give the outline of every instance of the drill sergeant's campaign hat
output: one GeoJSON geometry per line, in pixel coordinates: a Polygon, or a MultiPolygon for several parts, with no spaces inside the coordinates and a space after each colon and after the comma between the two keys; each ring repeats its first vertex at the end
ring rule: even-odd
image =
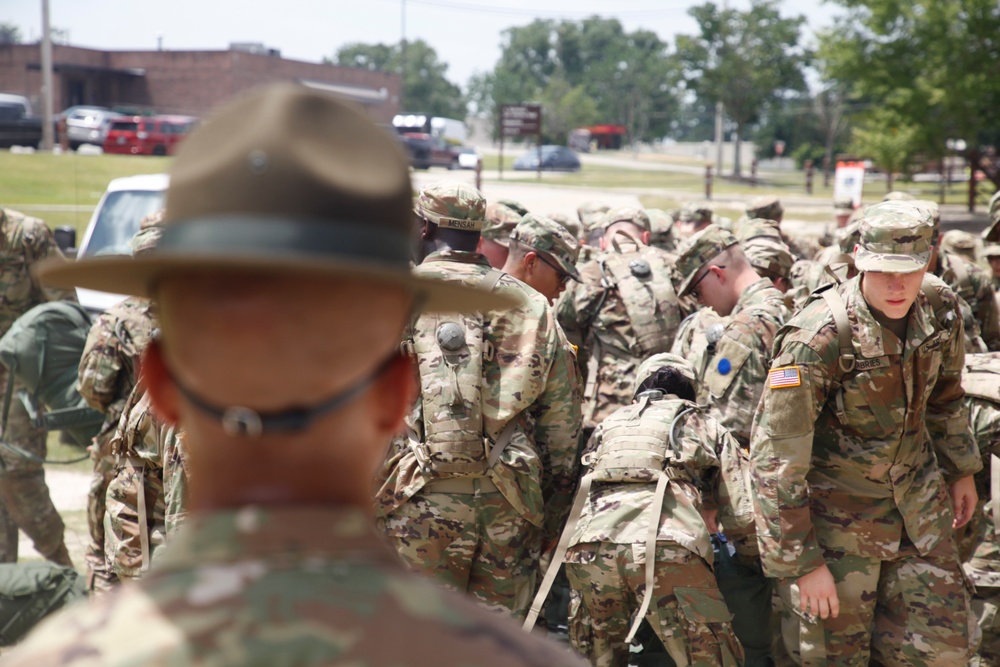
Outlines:
{"type": "Polygon", "coordinates": [[[553,220],[534,214],[529,213],[523,217],[511,235],[510,240],[537,252],[549,260],[554,261],[563,272],[578,282],[583,282],[576,266],[581,246],[568,230],[553,220]]]}
{"type": "Polygon", "coordinates": [[[914,206],[898,206],[899,202],[891,201],[873,205],[865,210],[859,226],[860,237],[855,252],[855,266],[860,271],[910,273],[924,270],[930,258],[935,228],[932,214],[926,208],[914,206]]]}
{"type": "Polygon", "coordinates": [[[716,225],[711,225],[693,235],[681,246],[675,266],[676,270],[683,278],[678,290],[678,296],[685,296],[699,270],[709,262],[731,246],[737,245],[738,241],[730,232],[716,225]]]}
{"type": "Polygon", "coordinates": [[[497,202],[487,204],[484,223],[481,232],[481,237],[507,247],[510,235],[523,216],[504,204],[497,202]]]}
{"type": "Polygon", "coordinates": [[[697,383],[695,369],[688,360],[683,357],[670,353],[657,353],[644,360],[637,369],[633,392],[637,390],[645,380],[651,376],[659,369],[666,366],[670,366],[675,368],[696,387],[697,383]]]}
{"type": "Polygon", "coordinates": [[[398,141],[376,125],[361,109],[332,95],[296,84],[282,83],[258,88],[225,104],[181,144],[171,169],[162,236],[156,248],[138,257],[121,256],[88,258],[74,262],[42,262],[37,272],[45,282],[62,287],[78,287],[150,297],[155,295],[157,282],[168,275],[204,270],[358,278],[400,286],[410,291],[425,311],[477,311],[512,306],[511,299],[462,285],[410,274],[413,204],[408,161],[398,141]]]}

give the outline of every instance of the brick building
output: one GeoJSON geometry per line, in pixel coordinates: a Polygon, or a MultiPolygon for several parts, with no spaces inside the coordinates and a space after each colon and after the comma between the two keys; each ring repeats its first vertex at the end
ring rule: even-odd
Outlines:
{"type": "MultiPolygon", "coordinates": [[[[53,45],[53,108],[56,113],[71,105],[88,104],[124,110],[202,116],[219,103],[247,89],[267,82],[294,81],[335,93],[363,104],[376,122],[388,124],[399,110],[401,80],[398,74],[285,59],[277,52],[256,44],[234,44],[226,51],[107,51],[63,45],[53,45]]],[[[38,112],[41,108],[41,61],[39,44],[11,45],[0,45],[0,91],[28,96],[38,112]]]]}

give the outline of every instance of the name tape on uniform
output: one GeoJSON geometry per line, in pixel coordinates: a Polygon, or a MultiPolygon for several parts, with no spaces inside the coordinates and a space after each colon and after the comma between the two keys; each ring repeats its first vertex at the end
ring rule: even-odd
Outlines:
{"type": "Polygon", "coordinates": [[[768,377],[769,383],[769,388],[774,389],[781,388],[796,387],[801,385],[801,379],[798,367],[793,366],[772,369],[769,373],[768,377]]]}

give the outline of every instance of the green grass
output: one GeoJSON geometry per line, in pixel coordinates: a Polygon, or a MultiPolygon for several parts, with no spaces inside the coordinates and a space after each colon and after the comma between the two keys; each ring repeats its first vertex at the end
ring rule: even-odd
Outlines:
{"type": "Polygon", "coordinates": [[[74,226],[81,235],[93,210],[111,180],[118,177],[165,172],[172,158],[116,155],[79,155],[72,153],[57,155],[45,153],[13,154],[8,151],[0,151],[0,205],[42,218],[53,229],[62,225],[74,226]]]}

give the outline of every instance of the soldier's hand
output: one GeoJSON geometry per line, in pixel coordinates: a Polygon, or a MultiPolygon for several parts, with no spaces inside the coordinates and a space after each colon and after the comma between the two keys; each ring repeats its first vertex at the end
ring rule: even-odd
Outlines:
{"type": "Polygon", "coordinates": [[[800,595],[800,611],[809,613],[814,617],[818,616],[823,619],[839,617],[839,601],[833,577],[827,565],[823,564],[822,566],[805,575],[799,577],[797,581],[800,595]]]}
{"type": "Polygon", "coordinates": [[[976,507],[978,499],[973,476],[971,475],[960,479],[952,484],[950,490],[953,502],[954,513],[953,528],[959,528],[965,525],[971,519],[976,507]]]}

